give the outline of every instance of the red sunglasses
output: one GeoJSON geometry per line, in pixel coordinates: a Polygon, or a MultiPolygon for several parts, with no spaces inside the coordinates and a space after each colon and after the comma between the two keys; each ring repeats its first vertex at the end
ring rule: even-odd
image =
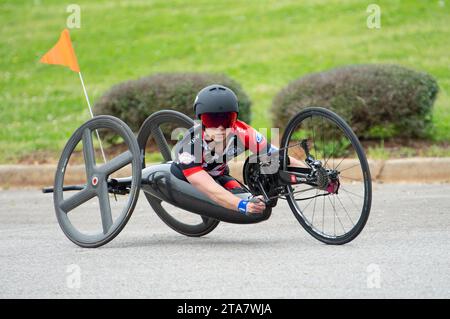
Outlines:
{"type": "Polygon", "coordinates": [[[207,128],[216,128],[220,126],[221,125],[225,128],[227,128],[233,126],[237,118],[237,113],[235,112],[225,112],[223,113],[207,113],[201,114],[201,118],[203,125],[207,128]]]}

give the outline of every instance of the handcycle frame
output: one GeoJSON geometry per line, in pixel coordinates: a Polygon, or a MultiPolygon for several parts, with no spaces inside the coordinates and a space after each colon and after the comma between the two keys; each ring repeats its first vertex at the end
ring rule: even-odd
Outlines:
{"type": "MultiPolygon", "coordinates": [[[[260,178],[271,178],[270,188],[264,188],[260,180],[253,181],[251,189],[245,183],[250,183],[248,171],[250,166],[262,165],[257,156],[247,156],[243,169],[244,183],[238,182],[246,192],[233,193],[244,200],[257,195],[262,195],[267,206],[265,211],[261,214],[249,214],[245,215],[222,207],[186,181],[178,178],[171,171],[172,161],[152,165],[141,170],[141,177],[140,188],[147,194],[184,210],[224,222],[240,224],[257,223],[266,220],[270,217],[272,208],[276,206],[278,196],[285,195],[284,189],[286,185],[306,184],[317,188],[312,176],[313,168],[299,167],[292,167],[288,170],[278,169],[275,173],[265,174],[260,178]],[[257,158],[254,162],[250,160],[257,158]]],[[[109,178],[107,184],[109,194],[126,195],[130,193],[132,182],[132,176],[122,178],[109,178]]],[[[63,187],[63,191],[83,190],[86,185],[72,185],[63,187]]],[[[47,193],[53,192],[53,188],[44,188],[42,192],[47,193]]],[[[279,154],[273,153],[270,157],[278,160],[279,154]]]]}
{"type": "MultiPolygon", "coordinates": [[[[297,144],[283,147],[273,154],[254,154],[247,157],[243,169],[243,183],[239,182],[246,192],[234,194],[243,199],[262,194],[266,207],[263,213],[245,215],[233,210],[222,207],[185,180],[180,179],[171,172],[172,160],[172,153],[160,127],[161,123],[175,123],[188,128],[194,125],[194,121],[184,114],[173,110],[161,110],[150,115],[142,125],[136,138],[126,124],[120,120],[111,116],[99,115],[84,124],[74,133],[63,151],[56,173],[54,187],[42,189],[44,193],[54,192],[55,208],[60,225],[70,240],[83,247],[97,247],[110,241],[122,230],[133,212],[141,188],[150,205],[165,223],[178,232],[188,236],[202,236],[213,230],[220,221],[239,224],[250,224],[265,221],[271,216],[272,208],[276,206],[278,199],[292,195],[290,185],[305,184],[325,192],[322,196],[339,192],[339,171],[327,169],[310,154],[306,138],[297,144]],[[100,127],[118,128],[126,138],[129,151],[112,160],[118,169],[131,162],[133,166],[133,175],[125,178],[109,178],[110,173],[113,169],[113,164],[107,163],[98,168],[92,155],[84,153],[87,177],[87,184],[64,186],[63,183],[65,170],[71,154],[79,141],[83,139],[83,153],[87,134],[100,127]],[[108,221],[108,228],[103,224],[103,236],[95,237],[92,241],[71,227],[66,216],[69,210],[64,211],[64,207],[75,207],[74,201],[63,199],[62,192],[70,190],[79,190],[84,201],[95,196],[99,196],[102,219],[108,221]],[[104,216],[103,207],[109,207],[104,195],[100,196],[99,190],[94,188],[103,188],[108,194],[123,195],[130,194],[130,199],[118,225],[104,216]],[[161,205],[163,201],[189,212],[200,215],[204,225],[200,227],[184,225],[173,218],[161,205]],[[285,152],[292,147],[301,147],[306,157],[305,161],[306,167],[289,167],[282,169],[285,152]],[[152,135],[164,159],[162,163],[145,167],[145,151],[147,142],[152,135]],[[264,173],[264,167],[271,166],[275,162],[277,170],[264,173]]],[[[92,140],[88,143],[93,151],[92,140]]]]}

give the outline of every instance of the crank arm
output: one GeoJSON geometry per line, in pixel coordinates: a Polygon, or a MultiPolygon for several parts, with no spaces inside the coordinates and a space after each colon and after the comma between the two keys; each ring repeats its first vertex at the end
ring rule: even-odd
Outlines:
{"type": "Polygon", "coordinates": [[[267,194],[264,189],[263,185],[262,185],[261,181],[258,180],[258,185],[264,197],[265,204],[266,203],[268,203],[269,199],[268,195],[267,194]]]}

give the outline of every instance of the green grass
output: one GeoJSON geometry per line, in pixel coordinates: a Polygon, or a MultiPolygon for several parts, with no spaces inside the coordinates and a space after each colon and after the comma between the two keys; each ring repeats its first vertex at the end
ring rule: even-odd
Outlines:
{"type": "MultiPolygon", "coordinates": [[[[441,89],[434,111],[435,137],[437,141],[450,140],[450,103],[449,40],[450,2],[441,7],[438,1],[376,1],[382,11],[380,31],[366,28],[366,7],[372,1],[293,1],[273,0],[223,1],[79,1],[81,8],[81,28],[72,30],[71,35],[92,103],[113,84],[157,72],[174,71],[223,72],[240,82],[253,100],[253,119],[251,124],[256,127],[270,127],[270,108],[274,95],[289,82],[303,75],[343,65],[362,63],[395,63],[430,73],[437,79],[441,89]]],[[[38,64],[38,60],[56,41],[67,20],[66,3],[59,1],[0,1],[0,126],[0,163],[13,162],[20,156],[36,150],[60,151],[71,133],[89,117],[77,74],[61,67],[38,64]]]]}

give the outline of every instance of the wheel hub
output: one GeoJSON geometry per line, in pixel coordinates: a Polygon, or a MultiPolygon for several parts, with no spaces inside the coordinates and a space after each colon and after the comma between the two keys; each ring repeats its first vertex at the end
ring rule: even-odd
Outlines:
{"type": "Polygon", "coordinates": [[[326,188],[327,192],[331,194],[338,194],[338,192],[340,185],[339,176],[339,172],[335,170],[331,170],[328,172],[328,176],[329,182],[326,188]]]}
{"type": "Polygon", "coordinates": [[[96,187],[98,184],[99,180],[97,176],[93,176],[91,180],[91,182],[92,186],[96,187]]]}

